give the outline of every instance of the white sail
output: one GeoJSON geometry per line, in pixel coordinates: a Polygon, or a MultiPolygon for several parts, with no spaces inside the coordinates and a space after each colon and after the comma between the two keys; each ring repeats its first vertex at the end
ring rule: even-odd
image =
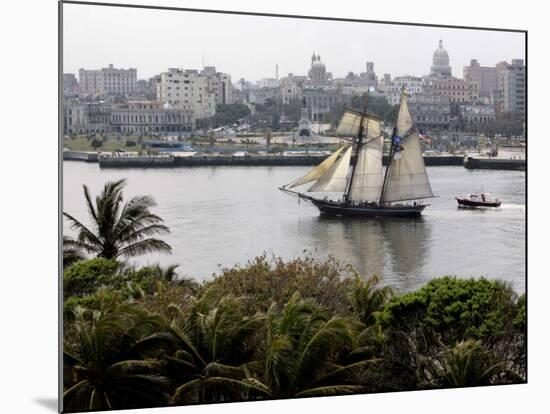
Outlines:
{"type": "Polygon", "coordinates": [[[358,135],[362,117],[363,119],[363,125],[366,131],[379,129],[380,125],[380,118],[373,115],[367,114],[348,108],[349,109],[345,109],[336,131],[335,134],[340,136],[355,137],[359,136],[358,135]]]}
{"type": "Polygon", "coordinates": [[[289,185],[288,188],[292,188],[320,179],[333,165],[338,159],[340,154],[347,146],[343,146],[335,152],[313,169],[304,176],[289,185]]]}
{"type": "MultiPolygon", "coordinates": [[[[358,157],[354,175],[351,184],[350,199],[353,201],[375,201],[379,197],[383,180],[382,171],[382,163],[383,137],[381,136],[374,138],[367,138],[366,142],[361,148],[358,157]]],[[[369,131],[367,136],[371,135],[369,131]]],[[[380,133],[379,127],[377,132],[380,133]]]]}
{"type": "Polygon", "coordinates": [[[433,193],[428,178],[422,154],[418,132],[413,129],[414,124],[408,108],[406,97],[404,95],[401,100],[397,121],[397,135],[402,138],[399,144],[402,148],[398,153],[399,157],[393,157],[388,168],[390,169],[385,188],[382,201],[389,202],[415,199],[433,197],[433,193]],[[410,136],[404,136],[409,132],[410,136]],[[410,133],[411,130],[415,132],[410,133]]]}
{"type": "Polygon", "coordinates": [[[352,146],[347,146],[347,150],[342,155],[330,168],[308,191],[311,192],[344,192],[347,184],[347,180],[352,150],[352,146]]]}

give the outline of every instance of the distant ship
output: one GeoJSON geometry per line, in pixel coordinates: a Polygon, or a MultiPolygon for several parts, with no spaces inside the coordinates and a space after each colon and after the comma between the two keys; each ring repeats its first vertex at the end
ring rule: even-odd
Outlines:
{"type": "Polygon", "coordinates": [[[467,196],[459,197],[454,197],[457,201],[459,206],[464,207],[500,207],[501,202],[498,198],[492,199],[489,197],[490,193],[483,193],[473,193],[467,196]]]}
{"type": "Polygon", "coordinates": [[[367,108],[363,111],[345,109],[336,132],[338,136],[348,137],[349,142],[340,148],[307,174],[291,183],[280,187],[282,191],[293,194],[315,205],[321,213],[338,216],[376,217],[381,216],[417,217],[428,205],[419,200],[434,197],[427,174],[421,150],[419,132],[408,110],[406,91],[403,91],[395,127],[392,133],[389,157],[391,161],[384,171],[382,164],[383,146],[384,140],[381,125],[382,119],[367,112],[367,108]],[[314,182],[306,192],[343,193],[338,199],[332,200],[327,197],[317,199],[311,195],[290,189],[314,182]]]}

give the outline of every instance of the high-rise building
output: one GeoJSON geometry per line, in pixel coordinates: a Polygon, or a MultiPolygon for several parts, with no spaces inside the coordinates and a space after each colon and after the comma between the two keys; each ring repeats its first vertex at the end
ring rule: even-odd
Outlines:
{"type": "Polygon", "coordinates": [[[137,69],[133,68],[127,69],[116,69],[111,63],[107,68],[103,68],[98,70],[93,70],[79,69],[79,81],[82,93],[87,94],[128,95],[134,92],[136,86],[137,76],[137,69]]]}
{"type": "Polygon", "coordinates": [[[216,103],[216,98],[215,93],[210,92],[208,76],[201,76],[197,70],[186,70],[174,68],[170,68],[168,71],[160,74],[160,79],[157,85],[157,99],[163,103],[172,107],[176,107],[193,110],[195,120],[209,117],[215,115],[216,103]]]}
{"type": "Polygon", "coordinates": [[[439,39],[439,47],[435,51],[433,55],[431,70],[431,76],[435,77],[446,78],[452,76],[452,70],[450,66],[450,60],[448,52],[443,48],[443,41],[439,39]]]}
{"type": "Polygon", "coordinates": [[[231,76],[225,73],[217,72],[215,66],[205,66],[199,75],[207,78],[208,89],[210,93],[214,94],[216,104],[228,104],[233,103],[233,86],[231,82],[231,76]]]}
{"type": "Polygon", "coordinates": [[[469,66],[465,66],[463,69],[463,74],[464,80],[477,83],[478,92],[480,97],[489,98],[493,98],[495,92],[498,88],[497,77],[497,70],[496,66],[488,67],[481,66],[476,59],[472,59],[469,66]]]}
{"type": "Polygon", "coordinates": [[[506,112],[510,112],[522,114],[525,113],[525,68],[523,59],[513,59],[511,65],[508,65],[503,75],[503,110],[506,112]]]}

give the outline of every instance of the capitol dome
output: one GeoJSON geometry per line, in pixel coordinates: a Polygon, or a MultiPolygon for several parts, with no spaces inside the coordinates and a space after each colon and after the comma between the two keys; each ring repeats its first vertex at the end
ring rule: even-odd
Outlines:
{"type": "Polygon", "coordinates": [[[439,47],[435,51],[433,55],[432,65],[431,70],[431,75],[439,77],[451,77],[451,72],[450,61],[448,52],[444,49],[442,40],[439,40],[439,47]]]}

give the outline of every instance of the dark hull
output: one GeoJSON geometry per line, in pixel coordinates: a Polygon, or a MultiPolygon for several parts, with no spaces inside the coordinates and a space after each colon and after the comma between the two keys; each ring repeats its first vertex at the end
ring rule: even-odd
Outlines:
{"type": "Polygon", "coordinates": [[[495,202],[491,202],[473,201],[468,199],[464,199],[456,198],[457,202],[458,202],[459,206],[472,207],[498,207],[502,204],[501,203],[500,201],[495,202]]]}
{"type": "Polygon", "coordinates": [[[419,217],[426,206],[427,205],[378,206],[374,206],[370,207],[344,204],[340,203],[329,202],[322,200],[311,199],[310,201],[319,209],[321,213],[334,216],[363,217],[419,217]]]}

